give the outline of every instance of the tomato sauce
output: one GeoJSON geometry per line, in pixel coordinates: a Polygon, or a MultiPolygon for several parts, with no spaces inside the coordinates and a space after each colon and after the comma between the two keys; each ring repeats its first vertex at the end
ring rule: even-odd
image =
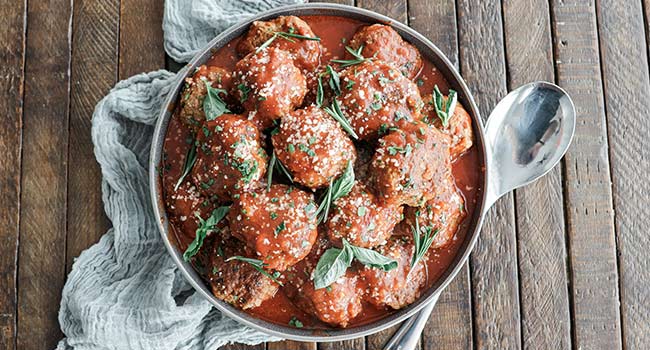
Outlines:
{"type": "MultiPolygon", "coordinates": [[[[442,248],[434,250],[428,261],[428,287],[432,285],[450,266],[464,240],[479,197],[479,187],[483,173],[477,147],[473,146],[452,165],[452,170],[457,186],[464,196],[467,215],[451,242],[442,248]]],[[[301,16],[311,27],[316,36],[320,38],[323,49],[321,61],[326,62],[332,59],[343,58],[346,45],[359,28],[368,24],[353,19],[331,16],[301,16]]],[[[164,144],[163,164],[166,168],[162,176],[164,190],[172,187],[180,175],[185,156],[190,146],[191,133],[183,127],[175,115],[170,122],[164,144]]],[[[294,316],[301,320],[305,327],[315,329],[331,329],[332,327],[296,307],[281,289],[274,297],[264,302],[259,307],[246,311],[259,318],[286,326],[294,316]]],[[[444,92],[448,92],[448,83],[435,66],[424,58],[424,65],[415,80],[422,96],[430,94],[435,84],[444,92]]],[[[239,58],[235,50],[240,39],[237,38],[215,52],[207,63],[233,70],[239,58]]],[[[351,327],[370,323],[397,311],[390,309],[379,309],[369,304],[364,304],[363,310],[347,327],[351,327]]],[[[183,234],[177,227],[172,227],[172,231],[181,249],[185,249],[193,238],[183,234]]]]}

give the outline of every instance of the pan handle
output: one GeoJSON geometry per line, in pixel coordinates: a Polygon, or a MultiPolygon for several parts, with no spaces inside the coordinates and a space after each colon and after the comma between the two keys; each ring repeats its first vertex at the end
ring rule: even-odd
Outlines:
{"type": "Polygon", "coordinates": [[[400,327],[392,337],[388,343],[384,346],[383,350],[392,350],[415,349],[420,338],[420,335],[440,295],[436,295],[428,304],[415,315],[404,321],[400,327]]]}

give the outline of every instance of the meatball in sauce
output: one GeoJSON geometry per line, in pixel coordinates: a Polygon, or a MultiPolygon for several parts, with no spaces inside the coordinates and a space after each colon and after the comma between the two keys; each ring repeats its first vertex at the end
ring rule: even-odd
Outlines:
{"type": "Polygon", "coordinates": [[[459,101],[444,125],[430,102],[432,91],[450,89],[442,74],[390,26],[331,16],[285,16],[252,23],[248,31],[213,53],[212,57],[187,77],[167,130],[160,169],[163,197],[171,229],[185,260],[192,264],[216,297],[256,317],[287,327],[323,330],[364,325],[384,317],[416,301],[451,266],[463,241],[481,191],[483,168],[474,140],[472,118],[459,101]],[[414,226],[419,227],[429,245],[414,244],[414,226]]]}

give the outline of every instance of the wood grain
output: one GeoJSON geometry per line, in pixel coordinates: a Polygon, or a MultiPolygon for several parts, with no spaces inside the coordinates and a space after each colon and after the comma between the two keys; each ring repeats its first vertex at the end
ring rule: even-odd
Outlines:
{"type": "Polygon", "coordinates": [[[165,55],[163,45],[162,18],[164,2],[157,0],[121,0],[120,21],[119,60],[119,78],[124,79],[133,75],[165,67],[165,55]]]}
{"type": "MultiPolygon", "coordinates": [[[[474,346],[481,349],[515,349],[521,347],[521,341],[519,305],[519,291],[517,271],[516,241],[513,196],[509,194],[498,200],[486,216],[481,234],[470,260],[470,265],[472,288],[472,299],[474,314],[474,346]]],[[[477,3],[466,0],[459,0],[457,4],[461,72],[473,93],[483,119],[486,120],[491,110],[506,93],[506,75],[500,1],[492,0],[477,3]]]]}
{"type": "MultiPolygon", "coordinates": [[[[357,7],[364,8],[387,16],[404,23],[408,22],[407,4],[406,0],[393,1],[371,0],[357,0],[357,7]]],[[[383,346],[390,338],[399,326],[395,326],[388,329],[366,337],[367,341],[367,349],[381,349],[383,346]]]]}
{"type": "Polygon", "coordinates": [[[290,341],[286,340],[288,341],[274,342],[267,343],[267,350],[317,350],[317,343],[313,342],[304,342],[290,341]]]}
{"type": "Polygon", "coordinates": [[[81,0],[74,3],[74,13],[71,76],[70,128],[68,182],[67,271],[70,271],[73,260],[85,249],[97,242],[106,231],[110,224],[106,218],[103,206],[101,188],[101,172],[94,156],[91,135],[91,125],[92,115],[96,104],[110,90],[117,80],[118,72],[119,6],[119,0],[81,0]]]}
{"type": "MultiPolygon", "coordinates": [[[[556,166],[553,170],[535,182],[515,191],[519,274],[522,342],[522,346],[527,349],[569,349],[571,345],[569,302],[567,283],[567,274],[561,166],[556,166]]],[[[549,6],[547,2],[531,0],[503,0],[504,30],[509,89],[512,90],[526,83],[539,80],[555,82],[551,39],[549,6]]]]}
{"type": "Polygon", "coordinates": [[[61,290],[65,279],[66,211],[69,89],[71,6],[71,2],[61,0],[48,2],[28,1],[25,75],[22,171],[18,287],[18,318],[17,349],[52,349],[61,337],[57,320],[61,290]]]}
{"type": "Polygon", "coordinates": [[[621,343],[616,253],[609,158],[596,21],[594,1],[582,0],[553,0],[551,6],[554,20],[552,24],[553,28],[557,81],[571,96],[575,104],[578,120],[572,145],[565,157],[565,177],[564,181],[569,247],[570,280],[573,321],[573,347],[580,349],[621,349],[621,343]]]}
{"type": "Polygon", "coordinates": [[[623,346],[629,349],[645,348],[650,342],[650,263],[648,252],[650,240],[647,230],[650,225],[650,209],[648,202],[650,191],[646,181],[650,166],[648,135],[650,135],[650,87],[647,52],[644,31],[643,9],[640,1],[622,1],[600,0],[596,2],[605,101],[609,139],[615,215],[615,224],[619,254],[619,269],[623,346]]]}
{"type": "MultiPolygon", "coordinates": [[[[471,294],[468,263],[466,263],[461,271],[440,296],[432,313],[422,333],[422,348],[427,349],[471,349],[473,342],[471,301],[471,294]]],[[[423,0],[409,0],[408,5],[410,26],[425,36],[441,49],[454,65],[458,68],[458,42],[456,12],[456,4],[454,0],[448,0],[440,1],[434,6],[423,0]]]]}
{"type": "Polygon", "coordinates": [[[0,118],[2,125],[0,129],[0,203],[4,203],[0,214],[0,349],[16,349],[16,321],[18,254],[18,247],[20,208],[21,142],[23,83],[25,32],[25,2],[15,2],[6,6],[0,7],[0,36],[0,56],[2,60],[0,66],[0,84],[3,88],[0,98],[0,118]]]}

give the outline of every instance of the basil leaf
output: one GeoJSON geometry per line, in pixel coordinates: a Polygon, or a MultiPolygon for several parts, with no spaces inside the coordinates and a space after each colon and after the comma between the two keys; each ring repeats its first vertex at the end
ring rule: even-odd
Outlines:
{"type": "Polygon", "coordinates": [[[192,257],[196,255],[202,246],[205,238],[209,232],[214,231],[216,226],[226,215],[231,207],[226,206],[222,206],[213,210],[209,218],[204,221],[197,213],[196,215],[200,222],[199,226],[196,231],[195,239],[191,242],[186,250],[183,255],[183,259],[188,262],[192,257]]]}
{"type": "Polygon", "coordinates": [[[228,109],[225,102],[221,98],[219,95],[221,93],[227,95],[227,91],[223,89],[213,88],[208,80],[204,80],[205,85],[206,83],[207,93],[203,102],[203,108],[207,121],[213,120],[225,113],[232,113],[228,109]]]}
{"type": "Polygon", "coordinates": [[[344,275],[347,269],[351,264],[353,256],[348,249],[344,247],[343,249],[333,248],[328,249],[320,258],[315,269],[313,277],[315,289],[322,289],[332,284],[339,278],[344,275]]]}
{"type": "Polygon", "coordinates": [[[385,271],[389,271],[398,267],[398,262],[383,255],[373,250],[354,246],[354,245],[349,244],[344,238],[343,242],[344,246],[351,251],[355,259],[361,263],[367,266],[381,269],[385,271]]]}

